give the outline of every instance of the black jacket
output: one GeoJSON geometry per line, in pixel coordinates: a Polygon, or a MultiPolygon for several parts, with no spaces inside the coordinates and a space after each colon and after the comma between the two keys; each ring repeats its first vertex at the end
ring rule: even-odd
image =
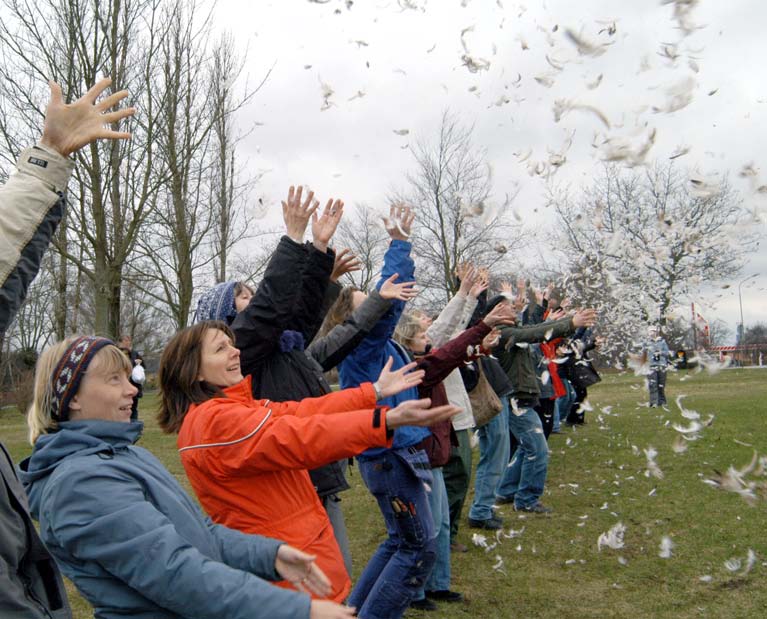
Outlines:
{"type": "MultiPolygon", "coordinates": [[[[292,401],[323,395],[332,391],[323,374],[343,360],[361,341],[391,304],[372,292],[368,301],[345,323],[337,327],[324,338],[314,340],[326,313],[340,292],[340,286],[329,282],[335,255],[330,251],[323,254],[310,245],[301,245],[284,236],[280,241],[267,266],[264,277],[248,307],[237,315],[232,324],[236,345],[240,349],[242,373],[252,375],[253,397],[278,401],[292,401]],[[286,330],[300,333],[307,350],[281,345],[286,330]]],[[[340,465],[333,463],[309,472],[319,496],[324,497],[349,488],[340,465]]]]}
{"type": "Polygon", "coordinates": [[[0,616],[4,619],[71,619],[72,615],[67,599],[62,579],[56,566],[39,537],[29,514],[26,494],[19,481],[11,457],[0,442],[0,616]]]}

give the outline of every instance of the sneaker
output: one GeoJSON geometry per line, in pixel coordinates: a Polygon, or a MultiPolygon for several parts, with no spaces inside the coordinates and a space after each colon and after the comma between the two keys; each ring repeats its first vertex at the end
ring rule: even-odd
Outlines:
{"type": "Polygon", "coordinates": [[[414,600],[410,602],[409,607],[416,610],[425,611],[435,611],[439,608],[434,602],[427,598],[419,600],[414,600]]]}
{"type": "Polygon", "coordinates": [[[454,542],[450,544],[451,553],[452,552],[465,553],[469,551],[468,546],[462,543],[458,542],[454,542]]]}
{"type": "Polygon", "coordinates": [[[449,590],[440,590],[428,591],[425,592],[426,597],[438,601],[453,603],[461,602],[465,599],[461,593],[449,590]]]}
{"type": "Polygon", "coordinates": [[[514,502],[514,494],[509,497],[505,497],[496,495],[495,500],[495,504],[498,505],[509,504],[513,504],[514,502]]]}
{"type": "Polygon", "coordinates": [[[499,517],[493,516],[485,520],[477,520],[470,518],[468,520],[469,526],[472,528],[476,528],[492,530],[498,530],[503,528],[503,522],[499,517]]]}
{"type": "Polygon", "coordinates": [[[530,506],[516,506],[515,504],[514,510],[518,512],[534,513],[541,514],[547,514],[552,512],[552,509],[544,505],[540,502],[536,502],[536,503],[530,506]]]}

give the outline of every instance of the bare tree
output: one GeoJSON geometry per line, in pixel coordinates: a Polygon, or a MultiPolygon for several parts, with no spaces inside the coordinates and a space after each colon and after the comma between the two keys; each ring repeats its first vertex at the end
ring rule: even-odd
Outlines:
{"type": "Polygon", "coordinates": [[[739,271],[744,253],[750,249],[747,236],[736,244],[731,242],[733,230],[743,215],[740,200],[725,179],[702,192],[671,164],[655,165],[642,171],[622,169],[614,165],[606,165],[601,175],[575,199],[565,192],[553,192],[550,198],[559,217],[557,245],[570,270],[568,291],[577,301],[597,306],[604,317],[601,323],[614,343],[641,334],[643,325],[653,322],[664,324],[673,316],[673,307],[686,303],[686,297],[702,282],[731,277],[739,271]]]}
{"type": "Polygon", "coordinates": [[[214,264],[214,276],[217,283],[228,280],[230,252],[235,245],[252,234],[251,227],[254,221],[253,210],[248,208],[247,203],[260,176],[242,179],[243,173],[237,162],[237,147],[248,133],[236,133],[234,126],[236,112],[249,102],[265,83],[271,72],[270,68],[256,87],[251,89],[246,85],[243,94],[237,95],[234,90],[236,82],[242,73],[243,61],[237,57],[232,36],[226,33],[213,46],[210,76],[211,92],[210,113],[213,120],[212,156],[210,170],[210,198],[213,227],[212,253],[214,264]]]}
{"type": "Polygon", "coordinates": [[[152,214],[137,242],[138,252],[129,268],[131,282],[145,293],[166,306],[177,329],[184,328],[188,322],[197,272],[209,264],[210,258],[205,246],[212,225],[207,198],[208,161],[212,132],[215,120],[210,117],[211,91],[208,73],[205,69],[210,29],[210,14],[200,16],[198,3],[173,0],[164,9],[163,21],[168,24],[168,30],[159,47],[157,57],[161,67],[153,93],[157,120],[155,150],[158,167],[166,181],[157,191],[153,200],[152,214]]]}
{"type": "Polygon", "coordinates": [[[472,145],[472,128],[463,125],[447,111],[443,114],[439,133],[436,140],[420,140],[412,151],[416,162],[413,171],[407,175],[408,186],[398,197],[412,204],[417,210],[417,222],[414,241],[414,253],[417,257],[418,283],[426,289],[427,297],[444,304],[457,289],[453,274],[458,263],[469,261],[489,267],[502,264],[508,253],[521,246],[523,238],[519,227],[510,224],[509,197],[499,209],[490,204],[491,170],[483,152],[472,145]]]}
{"type": "Polygon", "coordinates": [[[144,111],[140,119],[128,124],[134,138],[129,142],[94,144],[76,154],[78,166],[69,189],[69,224],[55,242],[56,249],[93,282],[96,292],[93,331],[115,336],[120,330],[120,306],[123,271],[138,238],[160,180],[155,173],[154,148],[156,124],[151,90],[157,68],[155,55],[166,25],[159,20],[162,0],[112,0],[94,3],[81,0],[42,0],[36,4],[5,0],[5,12],[0,29],[0,43],[5,51],[0,61],[0,92],[7,108],[0,120],[11,119],[12,123],[0,129],[11,154],[38,132],[47,95],[44,83],[50,78],[60,81],[66,101],[94,84],[101,75],[111,75],[114,84],[131,89],[133,103],[144,111]]]}
{"type": "Polygon", "coordinates": [[[360,290],[367,290],[375,283],[377,274],[382,270],[383,256],[389,244],[389,236],[382,224],[381,214],[377,213],[366,204],[358,204],[352,213],[344,216],[340,223],[334,238],[334,244],[337,251],[346,248],[351,250],[359,260],[361,264],[361,271],[348,273],[344,277],[348,283],[360,290]]]}

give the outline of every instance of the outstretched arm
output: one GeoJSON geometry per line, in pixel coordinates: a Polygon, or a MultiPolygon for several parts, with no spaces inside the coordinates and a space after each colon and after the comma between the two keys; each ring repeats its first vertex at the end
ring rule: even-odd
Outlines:
{"type": "Polygon", "coordinates": [[[278,578],[274,567],[281,542],[262,537],[232,534],[223,540],[220,532],[212,533],[195,503],[178,487],[179,508],[173,521],[148,501],[140,483],[111,467],[98,467],[99,471],[77,472],[60,475],[57,483],[48,486],[45,502],[56,516],[53,523],[41,517],[41,527],[48,529],[55,543],[77,561],[96,564],[152,602],[180,616],[250,619],[256,613],[275,618],[309,617],[310,600],[308,596],[276,587],[249,572],[253,570],[272,581],[278,578]],[[207,546],[204,551],[188,542],[186,536],[191,534],[200,543],[207,546]],[[243,546],[235,551],[231,546],[231,536],[235,536],[243,546]],[[180,523],[186,535],[182,535],[177,527],[180,523]],[[226,565],[227,558],[237,566],[226,565]]]}
{"type": "Polygon", "coordinates": [[[64,104],[60,85],[50,82],[51,96],[46,112],[43,134],[38,146],[22,152],[17,165],[18,170],[0,190],[0,339],[26,296],[29,285],[36,275],[42,258],[63,214],[65,206],[64,194],[74,163],[67,156],[97,139],[123,139],[131,137],[129,133],[116,131],[106,127],[134,114],[133,108],[109,110],[127,96],[127,91],[121,91],[97,102],[98,97],[111,83],[111,79],[105,78],[97,83],[81,98],[70,104],[64,104]]]}

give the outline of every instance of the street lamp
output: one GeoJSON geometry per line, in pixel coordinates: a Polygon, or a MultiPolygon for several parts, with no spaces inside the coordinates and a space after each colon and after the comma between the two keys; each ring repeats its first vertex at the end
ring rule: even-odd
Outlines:
{"type": "Polygon", "coordinates": [[[744,334],[744,322],[742,305],[741,288],[742,284],[748,280],[759,276],[759,273],[754,273],[741,280],[738,285],[738,291],[740,311],[740,329],[738,341],[739,346],[742,342],[744,334]]]}

